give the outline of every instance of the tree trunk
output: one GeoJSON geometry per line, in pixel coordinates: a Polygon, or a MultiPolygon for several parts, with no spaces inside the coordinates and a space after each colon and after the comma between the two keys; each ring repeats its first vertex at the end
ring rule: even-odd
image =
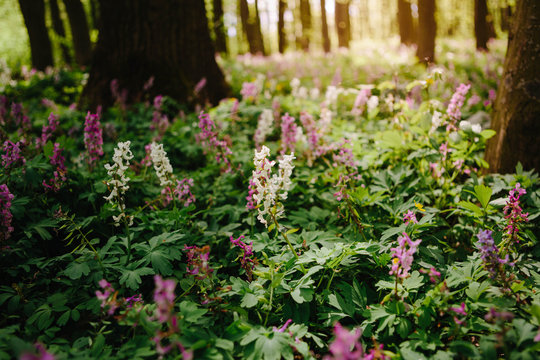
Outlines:
{"type": "Polygon", "coordinates": [[[309,49],[311,33],[312,26],[311,13],[311,9],[310,5],[309,0],[300,0],[300,16],[302,28],[302,35],[300,40],[301,46],[304,51],[308,51],[309,49]]]}
{"type": "Polygon", "coordinates": [[[418,0],[419,23],[418,30],[418,41],[417,56],[420,62],[427,64],[435,61],[435,56],[434,52],[435,48],[436,26],[435,17],[435,0],[418,0]]]}
{"type": "Polygon", "coordinates": [[[22,13],[29,37],[30,46],[31,50],[32,66],[39,70],[44,70],[49,66],[53,66],[53,60],[51,44],[47,28],[45,22],[45,6],[43,0],[19,0],[19,5],[22,13]]]}
{"type": "Polygon", "coordinates": [[[127,103],[140,102],[145,94],[152,96],[167,95],[181,102],[209,102],[215,105],[223,98],[229,95],[230,91],[215,60],[215,51],[209,33],[204,2],[187,0],[99,0],[101,13],[98,41],[94,52],[89,79],[81,97],[81,103],[94,109],[99,105],[110,106],[114,101],[110,86],[112,80],[117,78],[119,89],[127,89],[127,103]],[[146,93],[142,88],[150,77],[154,77],[154,85],[146,93]],[[194,95],[194,86],[205,78],[207,84],[194,95]]]}
{"type": "Polygon", "coordinates": [[[324,0],[320,0],[321,10],[321,16],[322,36],[322,40],[324,52],[326,53],[330,52],[331,46],[328,30],[327,20],[326,13],[325,4],[326,6],[326,1],[324,0]]]}
{"type": "Polygon", "coordinates": [[[492,129],[498,133],[488,141],[485,157],[490,166],[489,171],[499,173],[508,173],[513,172],[518,161],[522,163],[523,168],[540,170],[540,142],[538,137],[540,132],[540,2],[536,0],[522,0],[517,3],[515,18],[511,25],[508,41],[508,48],[505,60],[503,73],[499,87],[492,120],[492,129]]]}
{"type": "Polygon", "coordinates": [[[278,49],[280,53],[284,53],[287,45],[286,35],[285,31],[284,20],[284,15],[286,8],[287,5],[285,0],[278,0],[278,49]]]}
{"type": "Polygon", "coordinates": [[[90,41],[88,24],[84,8],[80,0],[63,0],[65,5],[66,10],[70,24],[76,61],[78,65],[85,66],[90,63],[91,55],[91,43],[90,41]]]}
{"type": "Polygon", "coordinates": [[[508,4],[505,8],[501,8],[500,10],[501,14],[501,30],[505,31],[509,31],[513,12],[511,7],[508,4]]]}
{"type": "Polygon", "coordinates": [[[258,1],[255,1],[255,5],[256,9],[253,13],[250,11],[249,6],[246,0],[239,0],[239,4],[242,26],[245,34],[248,41],[249,49],[251,54],[258,54],[265,55],[264,44],[260,27],[260,19],[258,15],[258,1]]]}
{"type": "Polygon", "coordinates": [[[98,30],[99,16],[99,6],[97,2],[97,0],[89,0],[90,6],[91,23],[91,27],[94,31],[94,29],[98,30]]]}
{"type": "Polygon", "coordinates": [[[66,43],[66,35],[64,25],[60,15],[60,13],[57,0],[49,0],[49,7],[51,19],[52,21],[53,29],[57,35],[60,39],[60,46],[62,54],[63,61],[67,64],[72,64],[72,59],[69,48],[66,43]]]}
{"type": "Polygon", "coordinates": [[[227,53],[227,46],[225,28],[224,23],[223,0],[213,0],[213,25],[215,37],[215,41],[216,51],[223,53],[227,53]]]}
{"type": "Polygon", "coordinates": [[[401,43],[406,45],[410,45],[414,43],[414,34],[413,21],[411,11],[411,5],[408,0],[398,0],[398,17],[399,31],[401,43]]]}
{"type": "Polygon", "coordinates": [[[479,50],[487,50],[487,43],[489,39],[489,31],[487,19],[488,14],[488,10],[486,0],[474,0],[474,26],[476,42],[476,48],[479,50]]]}
{"type": "Polygon", "coordinates": [[[335,20],[336,28],[338,36],[338,46],[348,48],[350,39],[350,28],[349,5],[349,0],[335,0],[335,20]]]}

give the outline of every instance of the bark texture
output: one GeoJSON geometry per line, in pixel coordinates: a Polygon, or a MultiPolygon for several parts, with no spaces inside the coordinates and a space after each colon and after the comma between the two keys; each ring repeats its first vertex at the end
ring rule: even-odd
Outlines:
{"type": "Polygon", "coordinates": [[[338,46],[348,48],[351,37],[350,27],[349,4],[349,0],[335,0],[335,20],[336,28],[338,36],[338,46]]]}
{"type": "Polygon", "coordinates": [[[300,0],[300,17],[302,28],[302,33],[300,41],[301,46],[304,51],[308,51],[309,50],[311,34],[312,29],[311,10],[309,0],[300,0]]]}
{"type": "Polygon", "coordinates": [[[490,31],[487,19],[488,15],[488,10],[486,0],[475,0],[474,3],[474,24],[476,43],[476,48],[479,50],[487,50],[487,43],[489,39],[490,35],[489,33],[490,31]]]}
{"type": "Polygon", "coordinates": [[[76,63],[81,66],[86,66],[90,63],[91,57],[91,42],[90,40],[88,23],[85,11],[83,5],[80,0],[63,0],[64,2],[70,25],[73,43],[76,63]]]}
{"type": "Polygon", "coordinates": [[[517,163],[521,162],[524,168],[540,170],[540,40],[540,1],[534,0],[522,0],[517,3],[515,18],[510,28],[508,45],[503,74],[498,91],[492,122],[492,129],[498,133],[488,141],[485,157],[490,166],[489,171],[496,173],[509,173],[514,171],[517,163]]]}
{"type": "Polygon", "coordinates": [[[226,34],[225,30],[224,21],[223,0],[213,0],[213,26],[215,37],[215,43],[216,51],[223,53],[227,53],[227,47],[226,34]]]}
{"type": "Polygon", "coordinates": [[[284,14],[286,10],[287,5],[285,0],[278,0],[278,50],[280,53],[284,53],[287,45],[286,35],[285,31],[284,20],[284,14]]]}
{"type": "Polygon", "coordinates": [[[19,5],[22,13],[29,37],[30,46],[31,50],[32,66],[39,70],[44,70],[49,66],[53,66],[53,58],[51,44],[47,28],[45,22],[45,5],[43,0],[19,0],[19,5]]]}
{"type": "Polygon", "coordinates": [[[255,1],[255,9],[250,11],[249,5],[247,0],[239,0],[240,18],[241,16],[242,27],[246,36],[249,46],[249,50],[251,54],[258,54],[265,55],[264,44],[260,24],[260,19],[258,9],[258,1],[255,1]]]}
{"type": "Polygon", "coordinates": [[[100,0],[100,29],[98,42],[95,49],[89,78],[81,98],[81,105],[87,105],[94,110],[98,105],[109,106],[114,102],[111,90],[111,81],[117,78],[119,89],[127,89],[127,103],[139,102],[146,93],[153,96],[160,94],[170,96],[183,103],[208,102],[216,104],[223,98],[229,95],[230,91],[215,60],[215,51],[210,38],[204,3],[203,1],[179,0],[100,0]],[[205,86],[195,95],[193,87],[203,79],[207,80],[205,86]],[[143,86],[153,76],[153,86],[145,93],[143,86]]]}
{"type": "Polygon", "coordinates": [[[407,0],[398,0],[398,19],[400,39],[402,44],[409,45],[413,44],[415,42],[414,38],[414,34],[413,21],[411,11],[411,3],[407,0]]]}
{"type": "Polygon", "coordinates": [[[321,21],[322,39],[322,43],[324,52],[326,53],[330,52],[331,46],[330,38],[329,37],[327,19],[325,5],[326,7],[326,1],[324,0],[320,0],[321,12],[321,21]]]}
{"type": "Polygon", "coordinates": [[[72,60],[70,50],[66,42],[66,35],[64,25],[60,15],[60,13],[57,0],[49,0],[49,8],[54,32],[55,32],[60,40],[60,47],[62,54],[63,61],[67,64],[71,64],[72,60]]]}
{"type": "Polygon", "coordinates": [[[419,61],[427,64],[435,62],[435,42],[436,32],[435,9],[435,0],[418,0],[419,23],[418,32],[418,41],[417,56],[419,61]]]}

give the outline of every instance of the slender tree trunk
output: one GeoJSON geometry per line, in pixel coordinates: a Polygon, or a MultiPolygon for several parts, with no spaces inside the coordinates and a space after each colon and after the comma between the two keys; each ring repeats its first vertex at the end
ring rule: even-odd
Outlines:
{"type": "Polygon", "coordinates": [[[223,0],[213,0],[213,25],[215,36],[215,41],[216,51],[223,53],[227,53],[227,48],[226,35],[224,23],[223,0]]]}
{"type": "Polygon", "coordinates": [[[348,48],[350,39],[350,28],[349,5],[349,0],[335,0],[335,23],[338,36],[338,46],[348,48]]]}
{"type": "Polygon", "coordinates": [[[326,11],[326,1],[324,0],[320,0],[321,10],[321,18],[322,36],[322,40],[324,52],[326,53],[330,52],[331,46],[328,30],[326,11]]]}
{"type": "Polygon", "coordinates": [[[436,26],[435,17],[435,0],[418,0],[419,23],[418,32],[418,41],[417,56],[420,62],[427,64],[435,61],[435,56],[434,52],[435,48],[436,26]]]}
{"type": "Polygon", "coordinates": [[[284,15],[286,8],[286,1],[284,0],[278,0],[278,49],[280,53],[284,53],[287,45],[286,35],[285,30],[284,15]]]}
{"type": "Polygon", "coordinates": [[[51,44],[47,28],[45,22],[45,6],[43,0],[19,0],[19,4],[25,23],[29,37],[32,61],[32,66],[39,70],[44,70],[49,66],[53,66],[53,58],[51,44]]]}
{"type": "Polygon", "coordinates": [[[264,39],[262,34],[260,17],[258,0],[255,0],[255,4],[254,2],[255,7],[254,28],[256,36],[257,45],[258,51],[260,54],[265,55],[266,54],[264,44],[264,39]]]}
{"type": "Polygon", "coordinates": [[[114,101],[110,87],[112,80],[117,79],[119,89],[127,89],[127,103],[140,102],[145,94],[152,96],[167,95],[181,102],[193,103],[198,102],[208,102],[215,104],[231,93],[215,60],[215,51],[209,33],[204,2],[188,0],[99,0],[101,12],[98,42],[94,52],[90,75],[81,97],[81,103],[94,109],[99,105],[110,106],[114,101]],[[142,88],[150,77],[154,77],[154,85],[146,93],[142,88]],[[193,87],[203,79],[207,79],[205,86],[195,95],[193,87]]]}
{"type": "Polygon", "coordinates": [[[65,5],[66,10],[70,24],[76,61],[81,66],[85,66],[90,63],[91,55],[91,45],[88,24],[85,11],[83,5],[80,0],[63,0],[65,5]]]}
{"type": "Polygon", "coordinates": [[[302,49],[307,52],[309,49],[311,34],[312,25],[311,14],[311,9],[310,5],[309,0],[300,0],[300,16],[302,28],[302,35],[300,40],[302,49]]]}
{"type": "Polygon", "coordinates": [[[240,18],[241,16],[242,27],[246,36],[249,46],[249,50],[251,54],[260,54],[264,55],[264,45],[260,28],[260,20],[258,16],[257,1],[255,2],[256,8],[254,14],[251,14],[247,0],[239,0],[240,18]]]}
{"type": "Polygon", "coordinates": [[[411,11],[411,5],[408,0],[398,0],[398,17],[399,31],[401,43],[406,45],[410,45],[414,43],[414,34],[413,21],[411,11]]]}
{"type": "Polygon", "coordinates": [[[487,19],[488,14],[488,10],[486,0],[474,0],[474,26],[476,42],[476,48],[479,50],[487,50],[487,43],[489,39],[489,31],[487,19]]]}
{"type": "Polygon", "coordinates": [[[67,64],[71,64],[72,60],[71,53],[70,55],[70,50],[66,43],[66,35],[64,25],[60,15],[60,13],[57,0],[49,0],[49,7],[53,28],[55,32],[60,39],[60,46],[62,54],[63,61],[67,64]]]}
{"type": "Polygon", "coordinates": [[[496,131],[496,135],[489,140],[487,144],[485,157],[490,166],[489,171],[499,173],[508,173],[513,172],[518,161],[522,163],[523,167],[527,170],[532,169],[540,170],[540,143],[539,139],[540,131],[540,2],[536,0],[522,0],[517,3],[515,18],[510,28],[507,53],[505,59],[503,75],[500,82],[492,120],[492,129],[496,131]]]}

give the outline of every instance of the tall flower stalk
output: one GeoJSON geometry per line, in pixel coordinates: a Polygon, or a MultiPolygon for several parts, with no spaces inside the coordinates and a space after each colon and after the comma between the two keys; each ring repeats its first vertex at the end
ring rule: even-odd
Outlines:
{"type": "Polygon", "coordinates": [[[101,125],[99,118],[99,114],[91,114],[89,111],[85,119],[84,138],[84,142],[87,153],[87,162],[90,169],[93,169],[96,163],[99,159],[104,154],[102,149],[103,141],[103,137],[101,125]]]}

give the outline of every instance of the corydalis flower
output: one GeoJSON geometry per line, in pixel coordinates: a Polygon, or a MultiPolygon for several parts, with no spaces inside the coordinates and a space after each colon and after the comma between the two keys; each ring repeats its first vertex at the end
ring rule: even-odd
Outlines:
{"type": "Polygon", "coordinates": [[[11,202],[14,198],[14,195],[10,193],[8,186],[5,183],[0,186],[0,205],[1,221],[0,225],[1,229],[0,236],[0,242],[7,240],[10,236],[14,229],[11,225],[12,219],[11,206],[11,202]]]}
{"type": "Polygon", "coordinates": [[[174,292],[176,285],[175,281],[171,279],[167,280],[163,280],[161,276],[155,274],[154,278],[155,284],[154,296],[154,300],[157,306],[156,310],[157,316],[157,320],[161,323],[165,323],[171,320],[172,316],[172,311],[174,306],[175,294],[174,292]]]}
{"type": "Polygon", "coordinates": [[[160,186],[167,186],[172,184],[171,178],[173,171],[172,167],[166,153],[163,148],[163,144],[151,143],[151,149],[150,154],[154,168],[158,177],[160,181],[160,186]]]}
{"type": "Polygon", "coordinates": [[[516,183],[515,188],[510,191],[508,199],[506,204],[503,210],[508,223],[506,227],[506,231],[507,236],[515,242],[519,242],[518,231],[519,233],[519,224],[528,221],[528,213],[523,213],[522,209],[520,205],[520,197],[525,194],[526,194],[526,190],[520,186],[520,183],[516,183]]]}
{"type": "Polygon", "coordinates": [[[455,123],[461,119],[461,107],[464,105],[465,97],[471,86],[470,84],[467,85],[462,83],[458,86],[449,103],[447,109],[447,113],[451,120],[451,122],[449,125],[449,130],[455,130],[455,123]]]}
{"type": "Polygon", "coordinates": [[[293,169],[292,160],[295,159],[294,154],[284,155],[279,161],[279,167],[278,174],[272,174],[272,168],[275,164],[275,161],[269,161],[268,159],[270,152],[269,147],[263,146],[259,152],[255,151],[254,161],[255,169],[252,174],[252,182],[255,188],[252,197],[257,208],[258,206],[258,220],[266,226],[268,225],[265,215],[269,215],[276,219],[282,216],[284,210],[280,200],[286,200],[288,192],[292,185],[290,178],[293,169]]]}
{"type": "Polygon", "coordinates": [[[58,116],[57,116],[52,113],[50,113],[48,120],[48,124],[43,126],[42,131],[41,137],[36,139],[36,147],[39,148],[43,147],[51,137],[52,135],[57,129],[59,125],[59,121],[58,116]]]}
{"type": "Polygon", "coordinates": [[[439,278],[440,278],[441,274],[439,271],[438,271],[433,267],[432,266],[429,270],[421,269],[420,270],[421,273],[428,274],[429,278],[432,283],[436,283],[439,278]]]}
{"type": "Polygon", "coordinates": [[[85,119],[84,138],[84,144],[88,154],[87,161],[91,169],[99,159],[100,156],[104,155],[102,147],[103,143],[103,138],[100,120],[99,119],[99,114],[91,114],[89,111],[85,119]]]}
{"type": "Polygon", "coordinates": [[[38,354],[31,353],[27,352],[23,353],[20,357],[19,360],[55,360],[55,358],[51,353],[47,352],[46,348],[41,344],[39,343],[35,343],[34,346],[35,348],[38,352],[38,354]]]}
{"type": "Polygon", "coordinates": [[[2,159],[2,165],[6,168],[10,167],[15,164],[19,162],[25,165],[27,160],[22,156],[21,151],[22,153],[21,147],[23,144],[21,141],[14,143],[8,140],[6,140],[3,145],[3,149],[4,153],[1,157],[2,159]]]}
{"type": "Polygon", "coordinates": [[[113,288],[111,284],[104,279],[98,281],[100,286],[103,290],[103,292],[98,290],[95,293],[97,299],[101,301],[101,308],[103,309],[108,308],[107,313],[109,315],[113,315],[119,305],[117,301],[117,291],[113,288]]]}
{"type": "Polygon", "coordinates": [[[364,359],[364,354],[361,342],[359,340],[362,333],[360,329],[350,332],[346,329],[343,328],[338,321],[334,326],[334,330],[335,339],[329,346],[329,350],[332,356],[325,356],[324,360],[353,360],[364,359]]]}
{"type": "Polygon", "coordinates": [[[488,230],[483,230],[485,231],[480,231],[477,235],[478,240],[476,246],[480,252],[480,256],[484,264],[484,266],[489,273],[491,278],[496,278],[504,270],[500,267],[503,265],[509,263],[508,254],[503,260],[499,255],[499,250],[495,244],[492,235],[492,231],[488,230]]]}
{"type": "Polygon", "coordinates": [[[404,278],[408,277],[411,266],[414,259],[413,256],[416,253],[418,246],[421,242],[421,240],[412,241],[407,233],[403,232],[402,236],[398,237],[398,247],[391,248],[393,258],[391,272],[390,270],[390,275],[394,275],[400,278],[404,278]]]}
{"type": "Polygon", "coordinates": [[[231,172],[231,165],[229,157],[232,153],[231,149],[225,140],[219,140],[217,131],[215,130],[216,126],[214,122],[210,117],[210,115],[203,112],[201,112],[199,116],[199,128],[201,129],[201,133],[195,135],[197,142],[203,146],[205,155],[208,150],[216,153],[215,159],[218,163],[223,162],[226,166],[226,172],[231,172]]]}
{"type": "Polygon", "coordinates": [[[187,208],[191,203],[195,202],[195,196],[191,193],[191,188],[194,184],[193,179],[189,178],[185,178],[181,180],[177,180],[177,185],[175,189],[174,188],[174,193],[177,197],[179,202],[183,204],[187,208]]]}
{"type": "Polygon", "coordinates": [[[407,213],[404,214],[403,219],[404,223],[407,224],[411,223],[416,224],[418,223],[416,216],[414,212],[410,210],[408,210],[407,213]]]}
{"type": "Polygon", "coordinates": [[[185,245],[183,249],[187,251],[187,255],[188,265],[187,270],[188,274],[195,275],[196,280],[203,280],[212,276],[213,270],[209,265],[209,257],[210,247],[207,245],[200,248],[196,246],[189,246],[185,245]]]}
{"type": "Polygon", "coordinates": [[[459,315],[465,317],[467,316],[467,313],[465,309],[465,303],[462,302],[460,306],[461,307],[450,307],[449,310],[453,312],[455,315],[453,316],[454,322],[458,325],[463,325],[465,321],[462,319],[460,319],[456,316],[459,315]]]}
{"type": "Polygon", "coordinates": [[[67,173],[67,169],[65,165],[65,159],[62,155],[62,150],[59,144],[55,143],[53,147],[53,154],[50,158],[51,165],[56,166],[56,168],[53,174],[54,177],[47,182],[44,179],[42,183],[46,190],[52,190],[56,192],[59,191],[64,182],[67,180],[66,173],[67,173]]]}
{"type": "Polygon", "coordinates": [[[281,138],[281,154],[285,154],[289,150],[290,152],[294,152],[298,135],[298,128],[295,123],[295,119],[287,113],[282,117],[281,128],[281,133],[282,131],[281,138]]]}
{"type": "Polygon", "coordinates": [[[113,165],[105,164],[105,168],[109,176],[111,177],[106,183],[111,193],[103,198],[113,205],[117,206],[120,212],[119,216],[112,216],[115,222],[115,226],[119,226],[121,218],[125,218],[129,220],[129,225],[133,224],[133,219],[125,214],[125,205],[123,196],[129,188],[128,183],[130,178],[125,176],[125,171],[128,169],[129,161],[134,157],[130,149],[130,141],[119,142],[114,150],[113,161],[113,165]]]}
{"type": "Polygon", "coordinates": [[[272,110],[268,109],[264,109],[258,119],[258,123],[257,128],[254,135],[254,140],[257,147],[258,147],[265,141],[267,136],[273,132],[273,128],[274,116],[272,110]]]}
{"type": "Polygon", "coordinates": [[[242,234],[238,239],[234,239],[231,235],[230,240],[233,245],[240,248],[243,252],[241,260],[241,266],[246,272],[249,281],[253,280],[252,279],[252,274],[254,262],[253,255],[253,241],[248,245],[243,242],[244,236],[242,234]]]}

